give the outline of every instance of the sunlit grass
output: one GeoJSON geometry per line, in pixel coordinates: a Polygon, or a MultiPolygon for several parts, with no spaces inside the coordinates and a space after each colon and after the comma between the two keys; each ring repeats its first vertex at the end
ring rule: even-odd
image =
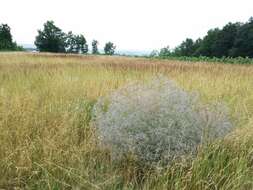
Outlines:
{"type": "Polygon", "coordinates": [[[253,172],[253,65],[238,65],[203,63],[191,63],[175,61],[153,60],[138,58],[94,56],[71,56],[47,54],[1,53],[0,59],[0,188],[9,189],[17,188],[30,189],[68,189],[72,188],[81,189],[189,189],[253,189],[253,172]],[[196,91],[200,96],[203,102],[223,102],[229,107],[231,120],[236,127],[235,131],[223,140],[216,142],[207,147],[200,147],[198,157],[193,160],[182,160],[165,168],[156,171],[140,168],[134,162],[116,163],[111,161],[109,153],[97,147],[96,133],[90,125],[91,111],[98,97],[103,96],[124,85],[137,80],[149,80],[152,76],[161,74],[167,76],[188,91],[196,91]]]}

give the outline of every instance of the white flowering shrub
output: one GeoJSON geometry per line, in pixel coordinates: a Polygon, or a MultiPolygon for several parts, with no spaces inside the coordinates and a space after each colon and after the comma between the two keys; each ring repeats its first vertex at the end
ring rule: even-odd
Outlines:
{"type": "Polygon", "coordinates": [[[182,156],[186,154],[194,153],[200,144],[224,136],[231,130],[232,126],[228,120],[222,106],[216,106],[215,109],[209,109],[199,103],[198,95],[194,94],[188,93],[178,87],[171,81],[165,78],[159,77],[146,84],[135,83],[126,86],[113,92],[110,96],[99,99],[94,108],[94,124],[97,130],[101,144],[109,147],[112,151],[113,158],[119,158],[130,153],[140,160],[146,163],[158,162],[162,160],[170,161],[176,157],[182,156]]]}

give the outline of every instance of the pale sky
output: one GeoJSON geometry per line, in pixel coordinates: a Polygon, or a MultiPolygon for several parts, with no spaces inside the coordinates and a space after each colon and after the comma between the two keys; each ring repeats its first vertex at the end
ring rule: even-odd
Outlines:
{"type": "Polygon", "coordinates": [[[95,39],[101,43],[99,48],[103,48],[105,42],[110,41],[115,42],[117,49],[132,50],[148,50],[159,49],[168,45],[172,48],[181,43],[185,38],[189,37],[195,39],[199,37],[203,37],[209,29],[216,27],[221,27],[229,22],[246,22],[253,14],[253,0],[70,0],[0,0],[0,23],[7,23],[11,27],[14,40],[21,44],[33,44],[38,29],[43,28],[43,23],[47,20],[54,20],[55,24],[66,32],[71,30],[75,33],[83,33],[90,45],[91,41],[95,39]]]}

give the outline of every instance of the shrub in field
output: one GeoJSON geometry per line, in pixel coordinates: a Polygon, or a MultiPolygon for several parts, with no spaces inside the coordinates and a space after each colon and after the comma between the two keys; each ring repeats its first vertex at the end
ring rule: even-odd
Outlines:
{"type": "Polygon", "coordinates": [[[101,144],[111,149],[113,158],[121,158],[129,154],[133,155],[140,161],[147,164],[154,163],[161,161],[165,161],[169,162],[183,155],[195,153],[198,146],[225,135],[231,130],[232,126],[228,120],[222,106],[215,106],[215,109],[201,105],[198,98],[197,94],[188,93],[178,87],[171,81],[163,77],[159,77],[146,84],[135,83],[126,86],[113,92],[110,96],[99,99],[94,108],[94,124],[96,127],[101,144]]]}

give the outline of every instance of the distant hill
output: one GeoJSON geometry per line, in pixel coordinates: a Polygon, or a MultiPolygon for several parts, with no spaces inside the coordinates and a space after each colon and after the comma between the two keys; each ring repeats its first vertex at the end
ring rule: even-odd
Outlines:
{"type": "Polygon", "coordinates": [[[18,44],[20,45],[27,51],[37,51],[36,48],[36,46],[32,44],[18,44]]]}
{"type": "Polygon", "coordinates": [[[152,51],[142,50],[117,50],[116,53],[120,55],[124,55],[135,56],[145,56],[150,54],[151,52],[152,51]]]}

